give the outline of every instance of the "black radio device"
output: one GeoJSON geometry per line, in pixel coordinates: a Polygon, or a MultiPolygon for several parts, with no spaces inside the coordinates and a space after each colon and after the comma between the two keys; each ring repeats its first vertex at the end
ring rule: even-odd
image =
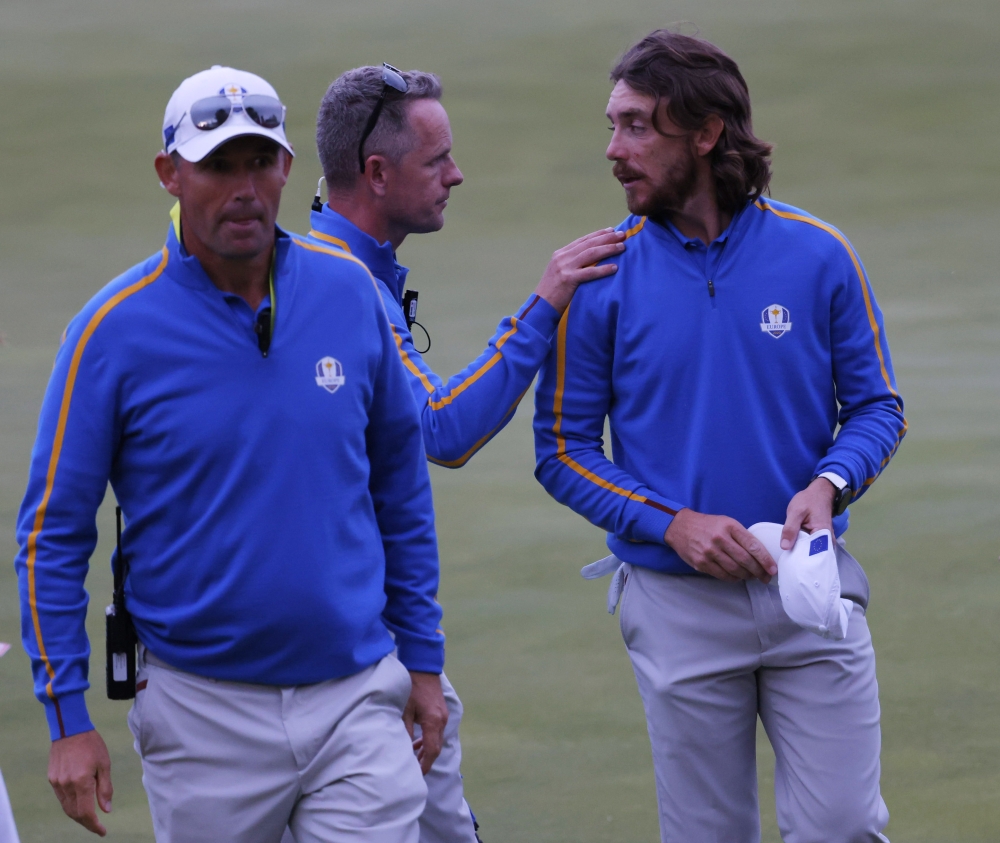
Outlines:
{"type": "Polygon", "coordinates": [[[427,344],[425,349],[417,349],[418,353],[422,354],[428,352],[431,346],[431,340],[427,329],[420,323],[416,320],[418,305],[419,292],[415,290],[407,290],[403,292],[402,307],[407,327],[412,333],[413,325],[417,325],[423,332],[426,338],[427,344]]]}
{"type": "Polygon", "coordinates": [[[113,601],[106,609],[106,685],[108,698],[112,700],[126,700],[135,698],[136,688],[136,659],[137,639],[132,619],[125,605],[125,585],[128,569],[122,550],[122,516],[120,507],[116,507],[117,547],[115,562],[112,567],[114,580],[113,601]]]}
{"type": "Polygon", "coordinates": [[[406,290],[403,294],[403,298],[402,303],[404,315],[408,329],[411,328],[416,320],[418,305],[419,292],[415,290],[406,290]]]}

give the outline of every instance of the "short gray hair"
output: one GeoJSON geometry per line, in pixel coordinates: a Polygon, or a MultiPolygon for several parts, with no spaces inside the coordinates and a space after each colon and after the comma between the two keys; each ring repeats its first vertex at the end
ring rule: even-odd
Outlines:
{"type": "MultiPolygon", "coordinates": [[[[316,141],[319,158],[329,188],[348,188],[353,186],[360,175],[358,160],[358,147],[363,131],[383,89],[382,67],[366,66],[346,71],[330,85],[321,102],[317,119],[316,141]]],[[[378,122],[365,143],[365,157],[380,153],[396,163],[413,148],[413,138],[406,115],[407,103],[419,99],[440,99],[442,94],[440,79],[434,74],[413,70],[401,72],[409,87],[405,95],[390,87],[378,122]]]]}

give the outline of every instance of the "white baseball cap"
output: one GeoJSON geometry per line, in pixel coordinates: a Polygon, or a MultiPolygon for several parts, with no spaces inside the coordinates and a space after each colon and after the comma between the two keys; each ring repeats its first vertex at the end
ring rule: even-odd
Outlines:
{"type": "Polygon", "coordinates": [[[240,136],[257,135],[270,139],[294,156],[293,148],[286,138],[284,129],[285,109],[273,87],[259,76],[248,72],[217,65],[185,79],[175,91],[167,104],[163,124],[164,152],[171,153],[175,151],[190,162],[200,161],[227,141],[240,136]]]}
{"type": "Polygon", "coordinates": [[[846,637],[848,622],[855,603],[842,597],[836,554],[836,542],[829,530],[820,530],[810,534],[801,530],[792,549],[782,550],[780,544],[783,525],[770,522],[761,522],[750,526],[749,531],[762,542],[778,565],[778,584],[782,605],[789,618],[801,627],[828,639],[841,640],[846,637]]]}

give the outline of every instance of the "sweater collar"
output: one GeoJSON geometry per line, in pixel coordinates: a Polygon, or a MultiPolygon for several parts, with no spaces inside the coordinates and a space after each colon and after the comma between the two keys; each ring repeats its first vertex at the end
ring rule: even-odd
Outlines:
{"type": "MultiPolygon", "coordinates": [[[[222,294],[207,275],[198,258],[190,254],[184,246],[180,238],[179,203],[170,211],[171,223],[167,231],[166,246],[168,253],[168,272],[178,283],[190,288],[216,292],[222,294]]],[[[287,263],[286,258],[291,242],[289,234],[276,225],[275,230],[275,262],[273,273],[276,287],[278,279],[287,263]]]]}
{"type": "Polygon", "coordinates": [[[687,236],[673,223],[668,220],[656,223],[659,228],[668,232],[683,246],[698,246],[710,248],[716,244],[720,246],[724,244],[731,238],[735,238],[745,226],[745,222],[748,216],[747,210],[753,203],[747,202],[733,217],[728,225],[711,244],[705,244],[698,238],[692,238],[687,236]]]}
{"type": "Polygon", "coordinates": [[[402,302],[402,295],[409,269],[398,263],[391,245],[388,241],[381,244],[345,217],[330,208],[329,204],[324,204],[321,211],[311,211],[311,228],[310,235],[320,241],[347,251],[363,262],[377,279],[383,282],[398,303],[402,302]]]}

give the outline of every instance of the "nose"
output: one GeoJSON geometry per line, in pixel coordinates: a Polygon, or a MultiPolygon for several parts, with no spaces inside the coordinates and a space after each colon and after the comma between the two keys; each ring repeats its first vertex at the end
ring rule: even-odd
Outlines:
{"type": "Polygon", "coordinates": [[[611,137],[611,143],[608,144],[608,148],[604,152],[604,157],[611,161],[616,161],[620,160],[622,156],[619,148],[620,144],[618,142],[618,134],[616,131],[611,137]]]}
{"type": "Polygon", "coordinates": [[[254,176],[255,172],[253,166],[243,166],[237,168],[234,174],[233,193],[233,198],[237,201],[253,201],[256,197],[256,185],[254,176]]]}
{"type": "Polygon", "coordinates": [[[607,159],[613,161],[617,161],[622,160],[627,157],[619,137],[619,133],[617,129],[612,132],[612,137],[605,154],[607,159]]]}
{"type": "Polygon", "coordinates": [[[445,183],[448,188],[460,185],[464,180],[464,176],[453,159],[449,158],[449,166],[446,172],[445,183]]]}

